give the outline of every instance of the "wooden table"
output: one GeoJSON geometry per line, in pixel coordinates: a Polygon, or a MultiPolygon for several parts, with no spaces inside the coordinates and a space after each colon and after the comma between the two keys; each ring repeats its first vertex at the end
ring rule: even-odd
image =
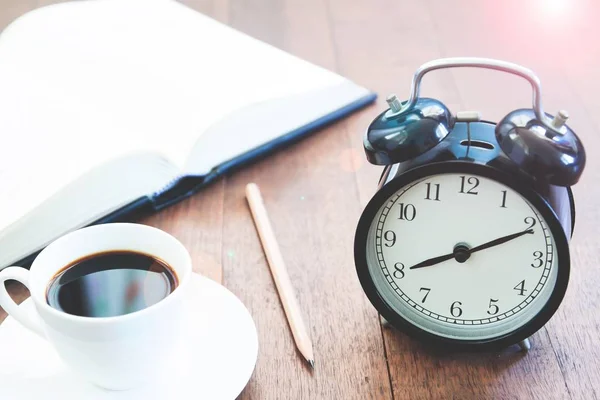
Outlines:
{"type": "MultiPolygon", "coordinates": [[[[600,283],[598,242],[600,227],[599,197],[600,153],[600,44],[599,5],[590,0],[573,1],[569,8],[566,0],[505,0],[501,2],[428,0],[185,0],[186,4],[240,30],[319,65],[338,72],[380,93],[378,103],[244,170],[224,178],[196,196],[142,222],[162,228],[182,240],[193,254],[195,268],[233,291],[248,307],[259,331],[260,351],[256,370],[240,399],[485,399],[593,399],[600,393],[599,289],[600,283]],[[364,296],[355,273],[352,248],[355,226],[362,209],[374,192],[380,169],[367,163],[362,152],[362,135],[369,122],[384,106],[384,97],[390,92],[407,97],[413,71],[423,62],[439,57],[464,55],[494,57],[519,63],[535,70],[543,82],[543,100],[548,113],[564,108],[572,115],[569,123],[586,145],[589,160],[583,178],[574,188],[579,216],[572,243],[572,273],[566,299],[550,322],[532,338],[533,349],[526,355],[513,347],[499,354],[460,355],[433,352],[394,330],[382,328],[376,312],[364,296]],[[312,373],[296,352],[244,195],[244,187],[250,180],[259,184],[314,342],[317,368],[312,373]]],[[[456,70],[432,73],[426,77],[422,94],[439,98],[453,110],[481,110],[486,119],[497,120],[514,108],[531,106],[530,88],[522,80],[492,71],[456,70]]],[[[24,12],[53,1],[3,0],[0,6],[0,23],[3,27],[24,12]]],[[[16,285],[10,289],[21,299],[28,294],[16,285]]]]}

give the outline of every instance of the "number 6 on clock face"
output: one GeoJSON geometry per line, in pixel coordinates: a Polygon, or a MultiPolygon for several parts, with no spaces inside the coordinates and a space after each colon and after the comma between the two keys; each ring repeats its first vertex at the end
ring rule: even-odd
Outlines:
{"type": "Polygon", "coordinates": [[[360,280],[366,293],[387,320],[391,319],[414,334],[443,342],[457,344],[488,343],[491,347],[526,337],[543,325],[555,310],[564,294],[568,273],[568,250],[563,229],[544,201],[526,188],[517,187],[503,174],[482,166],[451,164],[439,172],[434,166],[421,167],[402,175],[383,187],[370,202],[361,218],[355,242],[355,257],[360,280]]]}

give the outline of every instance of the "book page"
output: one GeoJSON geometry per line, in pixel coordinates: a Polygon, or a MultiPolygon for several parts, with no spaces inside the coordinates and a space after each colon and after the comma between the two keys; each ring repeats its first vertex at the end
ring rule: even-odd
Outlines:
{"type": "Polygon", "coordinates": [[[344,78],[240,33],[172,0],[92,0],[59,4],[37,10],[18,19],[0,35],[0,105],[3,115],[0,119],[0,197],[0,230],[82,173],[115,157],[134,152],[158,153],[182,167],[195,142],[215,123],[252,104],[318,90],[345,82],[344,78]]]}
{"type": "MultiPolygon", "coordinates": [[[[0,63],[0,87],[4,88],[0,93],[0,109],[9,110],[0,120],[0,228],[6,227],[27,213],[67,185],[97,167],[120,157],[157,151],[152,145],[147,145],[101,116],[97,110],[89,108],[82,102],[72,101],[64,92],[56,91],[53,97],[31,95],[34,91],[42,94],[40,81],[22,79],[18,71],[11,71],[8,64],[0,63]]],[[[85,208],[87,204],[80,204],[80,208],[85,208]]]]}

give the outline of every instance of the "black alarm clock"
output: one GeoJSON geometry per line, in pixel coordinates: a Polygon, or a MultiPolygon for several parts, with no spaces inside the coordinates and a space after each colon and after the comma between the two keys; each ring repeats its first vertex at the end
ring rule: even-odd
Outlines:
{"type": "Polygon", "coordinates": [[[568,114],[563,110],[552,116],[542,110],[540,79],[528,68],[499,60],[476,58],[451,58],[432,61],[421,66],[414,75],[409,99],[402,102],[395,96],[387,97],[389,107],[370,124],[364,137],[364,150],[370,163],[385,166],[377,191],[362,213],[356,231],[354,249],[357,274],[368,299],[387,322],[401,331],[428,344],[461,350],[497,350],[516,344],[529,350],[529,337],[543,326],[557,310],[566,292],[570,269],[569,242],[575,223],[575,205],[570,187],[578,182],[585,165],[585,150],[580,140],[566,124],[568,114]],[[437,99],[419,97],[420,82],[427,72],[448,67],[474,67],[498,70],[525,78],[533,88],[533,108],[511,111],[498,123],[482,120],[478,112],[452,112],[437,99]]]}

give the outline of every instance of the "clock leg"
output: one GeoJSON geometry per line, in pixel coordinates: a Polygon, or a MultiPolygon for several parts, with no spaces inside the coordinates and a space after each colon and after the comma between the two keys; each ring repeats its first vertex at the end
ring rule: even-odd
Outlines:
{"type": "Polygon", "coordinates": [[[381,323],[384,328],[392,328],[392,326],[384,317],[380,315],[379,318],[381,323]]]}
{"type": "Polygon", "coordinates": [[[526,338],[518,343],[518,344],[522,351],[526,352],[530,350],[531,346],[531,344],[529,338],[526,338]]]}

